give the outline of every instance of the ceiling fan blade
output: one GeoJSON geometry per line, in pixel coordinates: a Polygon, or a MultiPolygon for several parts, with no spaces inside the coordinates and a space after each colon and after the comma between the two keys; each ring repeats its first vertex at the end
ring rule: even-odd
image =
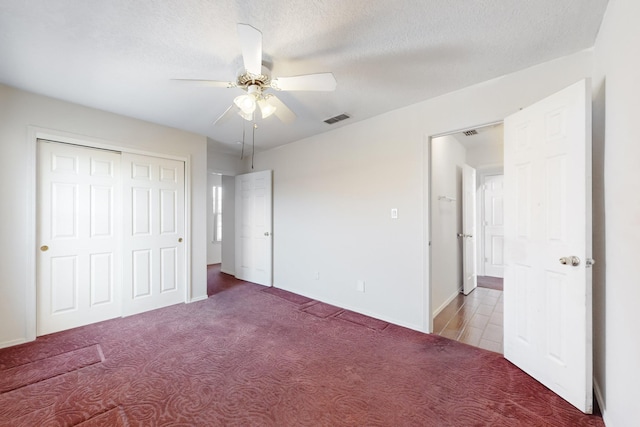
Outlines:
{"type": "Polygon", "coordinates": [[[235,82],[223,81],[210,80],[194,79],[171,79],[172,81],[176,81],[190,83],[211,87],[218,87],[231,88],[236,86],[235,82]]]}
{"type": "Polygon", "coordinates": [[[247,72],[256,75],[262,74],[262,33],[255,28],[247,24],[238,24],[237,26],[239,39],[242,51],[244,66],[247,72]]]}
{"type": "Polygon", "coordinates": [[[288,124],[292,123],[296,118],[296,114],[291,110],[279,99],[275,95],[271,95],[266,98],[266,102],[270,105],[276,108],[273,114],[280,119],[283,123],[288,124]]]}
{"type": "Polygon", "coordinates": [[[321,73],[287,77],[280,77],[272,81],[272,86],[274,89],[288,91],[335,91],[337,83],[335,77],[330,71],[326,73],[321,73]]]}
{"type": "Polygon", "coordinates": [[[227,108],[223,114],[218,117],[214,123],[214,126],[223,124],[236,115],[239,110],[237,106],[234,105],[236,104],[232,104],[231,106],[227,108]]]}

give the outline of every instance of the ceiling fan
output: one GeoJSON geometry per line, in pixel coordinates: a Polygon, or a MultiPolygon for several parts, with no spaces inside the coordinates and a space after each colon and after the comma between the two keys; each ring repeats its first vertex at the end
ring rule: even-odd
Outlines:
{"type": "Polygon", "coordinates": [[[237,27],[238,35],[241,46],[244,67],[239,73],[235,81],[226,81],[187,79],[173,79],[180,81],[199,83],[212,87],[239,88],[247,93],[236,97],[230,107],[215,121],[214,125],[219,125],[237,114],[247,121],[253,120],[258,108],[263,119],[274,115],[287,124],[293,122],[296,118],[296,114],[272,93],[268,92],[269,88],[278,91],[334,91],[337,85],[335,78],[331,72],[320,73],[286,77],[271,78],[270,70],[262,64],[262,33],[251,25],[238,23],[237,27]]]}

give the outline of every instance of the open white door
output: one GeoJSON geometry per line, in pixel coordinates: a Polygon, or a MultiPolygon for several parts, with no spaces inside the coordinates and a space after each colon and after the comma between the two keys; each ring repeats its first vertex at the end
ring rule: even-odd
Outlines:
{"type": "Polygon", "coordinates": [[[543,100],[508,117],[505,121],[505,226],[504,349],[505,357],[553,391],[585,413],[592,413],[592,354],[591,255],[591,98],[589,82],[583,80],[543,100]]]}
{"type": "Polygon", "coordinates": [[[463,231],[462,235],[463,255],[463,292],[466,296],[477,287],[477,269],[476,258],[477,254],[476,241],[476,170],[472,167],[465,164],[463,170],[463,199],[462,203],[463,217],[463,231]]]}
{"type": "Polygon", "coordinates": [[[270,170],[236,176],[235,188],[236,194],[235,216],[236,232],[236,265],[235,272],[237,278],[270,287],[272,282],[272,175],[270,170]]]}

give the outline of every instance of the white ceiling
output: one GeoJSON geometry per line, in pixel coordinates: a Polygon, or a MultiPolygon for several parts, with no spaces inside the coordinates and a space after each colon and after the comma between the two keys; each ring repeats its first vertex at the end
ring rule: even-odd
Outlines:
{"type": "Polygon", "coordinates": [[[608,0],[214,0],[0,0],[0,83],[65,100],[206,135],[211,144],[224,151],[234,151],[242,134],[242,120],[238,117],[219,127],[212,123],[227,108],[241,89],[210,88],[169,81],[173,78],[233,80],[242,63],[235,25],[244,22],[262,30],[264,59],[271,64],[273,77],[332,71],[339,83],[335,92],[281,92],[277,95],[299,116],[295,123],[286,126],[273,117],[257,124],[256,148],[266,149],[307,137],[581,50],[593,46],[608,0]],[[323,123],[324,119],[346,112],[352,118],[332,126],[323,123]]]}

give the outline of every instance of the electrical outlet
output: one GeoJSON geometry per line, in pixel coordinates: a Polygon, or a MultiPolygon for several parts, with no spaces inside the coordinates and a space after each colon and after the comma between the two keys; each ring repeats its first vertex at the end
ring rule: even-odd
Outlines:
{"type": "Polygon", "coordinates": [[[358,280],[356,284],[356,290],[363,293],[365,292],[365,281],[363,280],[358,280]]]}
{"type": "Polygon", "coordinates": [[[398,209],[396,208],[392,208],[391,211],[391,218],[393,219],[397,219],[398,217],[398,209]]]}
{"type": "Polygon", "coordinates": [[[315,280],[319,280],[320,278],[320,272],[318,271],[317,270],[314,274],[314,278],[315,280]]]}

